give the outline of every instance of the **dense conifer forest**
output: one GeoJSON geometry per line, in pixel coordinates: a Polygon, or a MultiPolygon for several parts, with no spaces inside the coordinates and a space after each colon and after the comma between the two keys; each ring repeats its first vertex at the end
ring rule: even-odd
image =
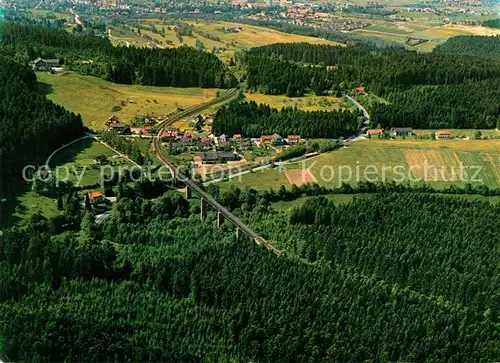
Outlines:
{"type": "Polygon", "coordinates": [[[38,57],[49,58],[59,58],[73,69],[80,72],[100,77],[116,83],[152,85],[158,86],[195,87],[211,87],[226,88],[233,87],[236,81],[224,64],[213,54],[196,50],[190,47],[183,47],[171,49],[150,49],[130,47],[114,47],[107,38],[71,34],[63,30],[39,27],[7,22],[3,26],[3,49],[13,54],[19,53],[26,63],[38,57]]]}
{"type": "MultiPolygon", "coordinates": [[[[474,36],[460,36],[452,37],[445,42],[437,46],[434,50],[435,53],[442,53],[462,55],[469,55],[481,58],[491,58],[498,61],[500,58],[500,36],[474,36]]],[[[495,20],[500,28],[500,20],[495,20]]]]}
{"type": "Polygon", "coordinates": [[[284,108],[279,111],[269,106],[252,102],[233,102],[226,106],[221,107],[215,114],[213,125],[213,132],[217,135],[226,134],[231,136],[238,133],[248,137],[256,137],[277,133],[284,137],[293,134],[298,134],[306,138],[337,138],[351,136],[359,127],[359,114],[351,111],[302,111],[295,108],[284,108]]]}
{"type": "Polygon", "coordinates": [[[48,100],[39,92],[35,74],[28,68],[20,65],[2,56],[0,70],[0,196],[4,197],[7,189],[11,186],[10,183],[21,181],[21,171],[25,165],[39,165],[44,163],[46,158],[53,150],[83,134],[83,128],[81,118],[48,100]]]}
{"type": "Polygon", "coordinates": [[[123,198],[116,204],[110,217],[102,225],[96,225],[90,212],[83,211],[79,232],[53,227],[54,221],[35,216],[24,225],[7,231],[0,246],[0,324],[1,348],[10,360],[37,361],[116,361],[132,360],[155,361],[249,361],[280,362],[372,360],[409,361],[438,360],[495,360],[498,356],[498,273],[495,259],[500,208],[484,203],[473,203],[434,196],[385,194],[346,206],[335,206],[322,199],[312,199],[290,214],[275,212],[251,190],[239,192],[240,203],[254,212],[236,211],[286,250],[280,259],[248,240],[235,241],[233,226],[215,229],[215,215],[209,214],[207,221],[200,222],[197,210],[176,194],[169,193],[155,202],[138,198],[123,198]]]}
{"type": "Polygon", "coordinates": [[[403,50],[369,50],[359,47],[345,47],[305,44],[276,44],[254,48],[241,58],[246,70],[247,88],[269,94],[286,94],[290,96],[301,96],[308,91],[313,91],[317,94],[348,92],[362,84],[368,92],[387,98],[389,104],[377,104],[369,110],[374,120],[384,126],[411,126],[421,128],[453,127],[458,128],[495,128],[500,121],[500,109],[498,103],[500,92],[498,84],[500,73],[499,37],[453,37],[432,53],[426,54],[403,50]]]}

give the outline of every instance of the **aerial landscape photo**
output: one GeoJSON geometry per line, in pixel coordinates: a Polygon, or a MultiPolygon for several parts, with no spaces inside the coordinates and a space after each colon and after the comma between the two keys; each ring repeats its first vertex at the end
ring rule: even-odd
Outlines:
{"type": "Polygon", "coordinates": [[[0,0],[0,362],[272,362],[500,362],[500,1],[491,0],[0,0]]]}

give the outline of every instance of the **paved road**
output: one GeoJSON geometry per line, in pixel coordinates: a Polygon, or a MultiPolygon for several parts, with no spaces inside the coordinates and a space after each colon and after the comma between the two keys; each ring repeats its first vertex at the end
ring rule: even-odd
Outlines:
{"type": "Polygon", "coordinates": [[[350,96],[348,95],[344,95],[350,102],[354,104],[354,106],[363,112],[363,115],[365,119],[362,125],[362,127],[358,134],[354,135],[350,137],[345,140],[347,142],[353,142],[358,141],[364,139],[363,135],[370,121],[370,116],[366,109],[358,102],[350,96]]]}
{"type": "Polygon", "coordinates": [[[159,139],[165,127],[180,119],[199,112],[203,109],[218,103],[223,102],[233,97],[237,91],[233,89],[225,92],[217,98],[204,104],[198,105],[174,115],[163,121],[160,125],[160,129],[153,141],[153,151],[164,165],[168,167],[175,178],[184,184],[203,199],[215,209],[219,212],[228,220],[248,236],[252,238],[257,244],[265,246],[274,252],[277,256],[281,256],[281,251],[263,238],[246,224],[227,209],[220,204],[210,195],[203,190],[185,175],[179,172],[177,168],[165,158],[161,151],[159,139]]]}

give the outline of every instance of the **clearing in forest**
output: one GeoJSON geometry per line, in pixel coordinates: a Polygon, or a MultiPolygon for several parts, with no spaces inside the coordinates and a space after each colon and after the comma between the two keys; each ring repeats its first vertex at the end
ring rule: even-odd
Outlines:
{"type": "Polygon", "coordinates": [[[96,77],[82,75],[72,72],[66,72],[53,75],[49,73],[38,72],[37,77],[42,89],[46,92],[47,98],[73,112],[81,115],[85,125],[95,130],[103,130],[107,119],[114,114],[123,122],[130,123],[137,115],[148,115],[162,117],[176,111],[178,107],[185,108],[212,100],[216,95],[217,89],[187,88],[161,87],[115,84],[96,77]]]}

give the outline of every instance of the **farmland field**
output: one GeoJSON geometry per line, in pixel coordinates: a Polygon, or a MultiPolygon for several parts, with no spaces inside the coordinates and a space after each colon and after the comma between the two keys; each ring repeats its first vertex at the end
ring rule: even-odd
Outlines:
{"type": "Polygon", "coordinates": [[[343,101],[343,99],[331,96],[316,96],[313,94],[309,94],[303,97],[297,97],[291,98],[284,95],[268,95],[257,93],[245,93],[245,99],[248,101],[254,101],[259,104],[267,104],[274,108],[279,109],[283,107],[297,107],[302,110],[307,111],[311,111],[324,110],[328,111],[351,108],[352,105],[343,101]]]}
{"type": "Polygon", "coordinates": [[[330,152],[302,161],[288,164],[278,169],[260,171],[254,174],[244,175],[239,179],[224,182],[224,184],[239,184],[244,187],[248,185],[262,189],[277,188],[281,185],[290,186],[285,176],[285,170],[305,168],[309,169],[319,184],[328,187],[339,187],[343,182],[355,184],[359,181],[389,181],[394,180],[400,182],[418,183],[425,179],[429,185],[436,187],[445,187],[451,184],[463,186],[469,182],[474,185],[483,184],[497,188],[500,184],[500,140],[362,140],[335,151],[330,152]],[[272,176],[265,175],[272,172],[272,176]]]}
{"type": "MultiPolygon", "coordinates": [[[[218,54],[221,59],[226,60],[233,56],[235,50],[244,49],[276,43],[306,42],[318,44],[324,44],[339,45],[339,43],[319,38],[305,36],[285,33],[274,30],[256,26],[218,21],[207,21],[199,20],[185,21],[193,27],[193,32],[191,36],[182,36],[182,42],[177,38],[175,28],[171,24],[163,22],[158,19],[140,19],[141,25],[153,25],[158,29],[164,31],[166,35],[156,34],[148,30],[141,29],[141,35],[143,35],[151,37],[159,42],[158,47],[175,47],[185,45],[195,47],[197,42],[201,42],[207,51],[216,48],[220,50],[218,54]],[[241,27],[242,31],[236,32],[224,30],[224,27],[231,28],[241,27]]],[[[132,25],[128,25],[126,30],[133,30],[128,34],[124,34],[122,39],[117,28],[117,32],[113,31],[113,35],[116,41],[127,41],[131,44],[140,46],[149,44],[137,33],[137,29],[132,25]]]]}
{"type": "Polygon", "coordinates": [[[116,153],[104,145],[92,139],[88,138],[75,143],[55,154],[51,161],[50,167],[53,169],[57,167],[57,171],[60,179],[70,181],[79,186],[85,186],[97,184],[100,180],[101,169],[94,166],[93,160],[98,156],[103,155],[109,159],[109,163],[103,166],[103,172],[107,175],[112,169],[116,171],[120,169],[129,168],[132,164],[120,157],[116,159],[112,158],[116,153]]]}
{"type": "Polygon", "coordinates": [[[38,80],[46,91],[48,98],[75,113],[81,114],[85,125],[96,130],[104,130],[106,121],[113,113],[123,122],[128,123],[139,115],[165,116],[170,113],[176,111],[177,107],[185,108],[211,100],[216,96],[217,89],[185,88],[159,87],[115,84],[96,77],[81,75],[71,72],[67,72],[54,75],[40,72],[37,75],[38,80]]]}

